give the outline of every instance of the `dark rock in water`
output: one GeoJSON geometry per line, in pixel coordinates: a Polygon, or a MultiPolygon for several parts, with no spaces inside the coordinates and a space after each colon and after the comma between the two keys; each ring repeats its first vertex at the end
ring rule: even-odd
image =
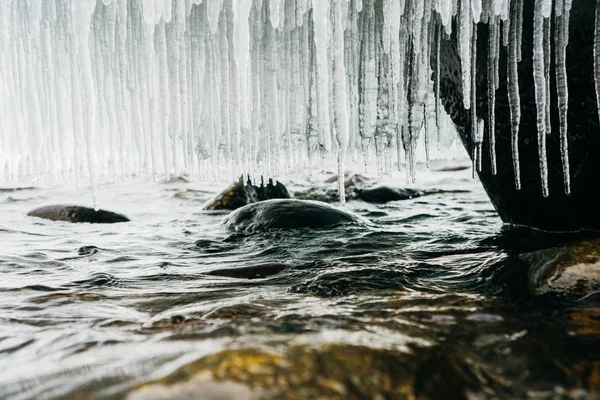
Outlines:
{"type": "Polygon", "coordinates": [[[423,192],[415,189],[403,188],[397,188],[385,186],[381,186],[369,189],[355,189],[355,192],[358,198],[366,202],[375,203],[385,203],[393,201],[412,199],[413,198],[422,196],[423,192]]]}
{"type": "Polygon", "coordinates": [[[79,256],[90,256],[98,253],[100,250],[98,247],[94,246],[82,246],[84,247],[80,247],[77,251],[79,256]]]}
{"type": "Polygon", "coordinates": [[[184,176],[172,176],[167,179],[161,181],[158,183],[165,184],[169,184],[184,183],[188,183],[190,182],[188,178],[184,176]]]}
{"type": "Polygon", "coordinates": [[[576,301],[585,299],[600,292],[600,240],[591,240],[578,242],[522,254],[518,257],[529,266],[529,283],[530,289],[534,295],[550,296],[554,298],[576,301]]]}
{"type": "MultiPolygon", "coordinates": [[[[369,179],[357,174],[351,176],[345,181],[346,201],[357,200],[373,203],[386,203],[392,201],[411,199],[425,194],[419,190],[404,188],[398,188],[386,186],[382,186],[365,189],[361,188],[369,179]]],[[[310,200],[330,203],[339,202],[340,200],[338,188],[326,187],[314,187],[306,190],[294,192],[294,197],[303,200],[310,200]]],[[[327,182],[331,183],[329,179],[327,182]]]]}
{"type": "Polygon", "coordinates": [[[235,210],[246,205],[262,201],[273,199],[284,199],[292,197],[284,185],[279,182],[274,183],[270,178],[266,186],[263,181],[259,186],[253,185],[249,178],[245,184],[242,177],[238,181],[218,195],[213,199],[209,200],[203,207],[204,210],[235,210]]]}
{"type": "Polygon", "coordinates": [[[262,264],[245,267],[221,269],[208,272],[206,275],[242,279],[260,279],[275,275],[291,267],[291,265],[279,263],[265,263],[267,264],[262,264]]]}
{"type": "Polygon", "coordinates": [[[251,204],[236,210],[224,219],[224,224],[228,230],[244,233],[250,233],[263,231],[271,229],[323,228],[344,224],[356,224],[365,222],[361,217],[346,211],[336,208],[325,203],[292,199],[277,199],[251,204]]]}
{"type": "Polygon", "coordinates": [[[467,170],[471,168],[471,166],[465,165],[460,165],[456,166],[447,166],[434,169],[433,170],[433,171],[442,172],[456,172],[463,171],[467,170]]]}
{"type": "MultiPolygon", "coordinates": [[[[310,200],[331,203],[335,203],[340,201],[339,192],[337,186],[333,187],[314,187],[306,190],[294,192],[294,198],[305,200],[310,200]]],[[[354,200],[357,198],[355,190],[370,180],[362,175],[354,174],[346,174],[345,187],[347,201],[354,200]]],[[[324,182],[330,184],[336,183],[338,178],[336,174],[324,182]]]]}
{"type": "MultiPolygon", "coordinates": [[[[322,202],[329,203],[335,203],[340,201],[340,198],[338,189],[327,188],[323,188],[315,187],[306,190],[294,192],[294,198],[301,200],[309,200],[322,202]]],[[[349,200],[348,195],[354,192],[347,192],[347,200],[349,200]]]]}
{"type": "MultiPolygon", "coordinates": [[[[504,222],[552,231],[570,231],[584,229],[600,230],[600,214],[598,210],[597,179],[600,168],[600,127],[594,81],[594,34],[596,1],[582,0],[572,3],[569,43],[566,52],[569,91],[568,136],[572,194],[565,195],[560,147],[559,116],[556,92],[556,70],[553,62],[550,70],[551,112],[551,135],[546,135],[550,197],[544,198],[542,193],[538,152],[533,64],[533,14],[535,1],[524,1],[522,43],[522,60],[518,65],[521,106],[521,118],[518,144],[520,156],[521,190],[516,190],[511,147],[510,113],[507,86],[507,47],[500,46],[499,88],[496,92],[496,148],[498,171],[496,175],[491,174],[489,131],[486,123],[483,146],[483,171],[479,173],[479,177],[493,204],[504,222]]],[[[441,79],[440,94],[445,108],[451,117],[469,154],[473,154],[470,124],[470,112],[463,108],[460,58],[458,48],[457,29],[453,29],[451,40],[442,40],[441,57],[441,79]]],[[[477,115],[488,121],[487,76],[489,25],[478,24],[476,100],[477,115]]],[[[433,53],[431,62],[435,63],[435,51],[433,53]]],[[[551,39],[552,54],[555,46],[551,39]]]]}
{"type": "MultiPolygon", "coordinates": [[[[345,173],[345,185],[346,189],[367,183],[370,179],[362,175],[357,174],[353,174],[345,173]]],[[[337,183],[339,178],[336,174],[325,181],[327,183],[337,183]]]]}
{"type": "Polygon", "coordinates": [[[53,205],[40,207],[29,212],[27,215],[40,218],[57,221],[63,221],[75,223],[117,223],[130,221],[126,216],[116,213],[110,211],[102,210],[97,211],[91,208],[73,205],[53,205]]]}
{"type": "Polygon", "coordinates": [[[423,191],[422,195],[431,195],[454,194],[458,194],[471,193],[471,191],[469,190],[455,189],[447,189],[449,190],[441,189],[429,189],[423,191]]]}
{"type": "Polygon", "coordinates": [[[439,399],[443,398],[452,399],[486,398],[474,394],[478,385],[479,381],[478,377],[473,367],[469,365],[466,361],[449,349],[448,345],[448,349],[441,347],[434,347],[421,352],[414,380],[414,388],[415,394],[414,398],[419,399],[439,399]]]}
{"type": "Polygon", "coordinates": [[[4,187],[0,188],[0,193],[18,192],[21,191],[28,191],[38,189],[35,187],[4,187]]]}
{"type": "Polygon", "coordinates": [[[494,273],[493,284],[494,288],[502,288],[509,296],[523,299],[540,298],[553,302],[582,303],[589,305],[600,305],[600,239],[593,237],[588,233],[568,234],[549,233],[520,227],[516,228],[504,228],[500,236],[482,241],[482,248],[489,245],[501,249],[507,258],[499,262],[500,268],[494,273]]]}

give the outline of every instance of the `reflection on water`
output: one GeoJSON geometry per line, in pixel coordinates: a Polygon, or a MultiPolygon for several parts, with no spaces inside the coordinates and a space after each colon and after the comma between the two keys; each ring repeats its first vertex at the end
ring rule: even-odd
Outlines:
{"type": "MultiPolygon", "coordinates": [[[[24,216],[29,210],[48,201],[90,204],[89,194],[77,190],[28,188],[0,192],[0,274],[0,398],[102,397],[139,399],[206,398],[341,398],[593,398],[600,394],[600,242],[590,237],[556,236],[503,228],[479,184],[469,179],[470,171],[419,174],[419,188],[430,192],[424,197],[379,206],[354,201],[345,207],[371,220],[373,225],[316,230],[281,230],[248,235],[232,235],[219,224],[225,213],[200,212],[202,203],[221,188],[176,181],[166,184],[113,184],[102,187],[101,206],[130,216],[132,223],[103,226],[45,221],[24,216]]],[[[308,182],[296,181],[291,188],[309,189],[308,182]]]]}

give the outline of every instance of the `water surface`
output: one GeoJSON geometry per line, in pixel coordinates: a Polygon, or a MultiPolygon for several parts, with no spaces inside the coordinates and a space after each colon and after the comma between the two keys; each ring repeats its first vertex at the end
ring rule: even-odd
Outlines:
{"type": "MultiPolygon", "coordinates": [[[[583,268],[587,274],[563,274],[544,286],[548,272],[540,271],[539,265],[584,247],[596,251],[596,243],[570,237],[545,237],[504,229],[479,183],[470,178],[470,171],[419,173],[417,188],[441,192],[411,200],[378,205],[352,201],[344,207],[369,219],[373,224],[320,230],[277,230],[246,236],[230,234],[219,223],[226,214],[200,211],[202,203],[224,187],[177,181],[169,183],[111,183],[98,188],[101,207],[128,215],[133,222],[113,225],[70,224],[27,217],[26,212],[40,205],[52,203],[91,204],[90,193],[73,188],[31,189],[0,192],[0,379],[0,398],[304,398],[486,398],[597,398],[600,388],[600,311],[597,293],[598,270],[583,268]],[[272,262],[285,263],[291,267],[258,280],[213,276],[209,272],[272,262]]],[[[305,179],[285,183],[300,190],[311,185],[305,179]]],[[[312,180],[325,181],[325,174],[312,180]]]]}

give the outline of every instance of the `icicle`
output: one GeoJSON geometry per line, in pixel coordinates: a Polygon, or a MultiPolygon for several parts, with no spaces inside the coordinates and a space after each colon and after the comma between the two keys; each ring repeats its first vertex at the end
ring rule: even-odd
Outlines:
{"type": "MultiPolygon", "coordinates": [[[[515,178],[515,186],[517,190],[521,189],[520,167],[519,154],[519,143],[518,141],[521,117],[518,66],[518,43],[517,39],[518,31],[518,24],[511,24],[510,35],[511,39],[509,42],[507,67],[508,71],[507,78],[508,94],[510,111],[511,125],[511,147],[512,151],[513,167],[515,178]]],[[[522,11],[524,0],[514,0],[511,15],[513,22],[522,11]]]]}
{"type": "Polygon", "coordinates": [[[345,16],[342,10],[342,0],[336,0],[334,13],[333,34],[333,81],[334,121],[336,136],[338,147],[338,186],[341,202],[345,203],[345,161],[347,149],[349,141],[348,116],[347,108],[348,98],[346,84],[346,70],[344,62],[344,36],[343,23],[345,16]]]}
{"type": "Polygon", "coordinates": [[[522,62],[522,49],[523,15],[523,0],[518,0],[519,4],[520,4],[515,12],[516,17],[511,17],[516,25],[516,36],[515,38],[517,42],[517,58],[518,62],[522,62]]]}
{"type": "Polygon", "coordinates": [[[552,0],[540,0],[535,3],[534,20],[533,61],[533,67],[537,117],[538,143],[540,174],[543,196],[547,197],[549,193],[548,186],[548,174],[546,154],[546,100],[546,90],[545,67],[544,40],[544,13],[546,4],[552,0]]]}
{"type": "Polygon", "coordinates": [[[471,0],[472,11],[473,19],[474,23],[477,24],[481,21],[482,5],[482,0],[471,0]]]}
{"type": "Polygon", "coordinates": [[[453,13],[452,10],[453,6],[453,2],[449,0],[438,0],[438,8],[440,15],[442,25],[446,28],[446,33],[450,35],[451,26],[451,22],[453,13]]]}
{"type": "Polygon", "coordinates": [[[331,150],[330,114],[329,116],[329,75],[327,53],[327,45],[330,35],[330,29],[329,16],[330,14],[328,1],[318,1],[313,3],[313,22],[315,38],[316,58],[318,81],[318,91],[319,113],[321,120],[321,125],[320,129],[321,137],[321,144],[326,151],[331,150]]]}
{"type": "Polygon", "coordinates": [[[472,28],[473,23],[470,4],[471,0],[460,0],[461,9],[459,17],[460,24],[459,31],[459,47],[462,71],[463,100],[465,109],[470,109],[471,105],[471,62],[472,28]]]}
{"type": "Polygon", "coordinates": [[[600,2],[597,2],[596,8],[595,23],[594,48],[594,74],[596,94],[598,114],[600,119],[600,2]]]}
{"type": "Polygon", "coordinates": [[[373,3],[369,3],[366,10],[363,11],[362,22],[361,58],[359,82],[359,124],[363,157],[364,162],[366,167],[368,156],[368,149],[374,137],[377,120],[377,100],[378,90],[376,45],[375,12],[373,3]]]}
{"type": "Polygon", "coordinates": [[[442,25],[436,24],[435,39],[436,40],[435,47],[436,54],[435,71],[435,90],[436,94],[435,101],[436,128],[437,136],[437,149],[440,150],[441,136],[441,109],[440,86],[440,72],[441,74],[440,67],[441,64],[440,59],[440,51],[442,31],[441,26],[442,25]]]}
{"type": "Polygon", "coordinates": [[[489,143],[491,170],[493,175],[497,175],[496,154],[495,119],[496,95],[496,89],[498,85],[496,73],[498,63],[499,63],[497,50],[498,40],[498,26],[493,18],[491,22],[488,26],[489,30],[488,39],[488,46],[487,53],[488,57],[487,64],[487,85],[488,107],[488,121],[489,143]]]}
{"type": "MultiPolygon", "coordinates": [[[[551,46],[550,42],[551,38],[551,23],[550,18],[545,17],[544,20],[543,36],[544,66],[545,88],[545,110],[546,130],[546,134],[549,135],[551,134],[551,127],[550,110],[551,102],[550,79],[551,55],[551,46]]],[[[550,5],[553,2],[549,1],[550,5]]]]}
{"type": "Polygon", "coordinates": [[[281,0],[269,0],[269,7],[270,13],[269,11],[270,19],[271,23],[274,29],[278,29],[279,28],[280,20],[280,14],[281,0]]]}
{"type": "Polygon", "coordinates": [[[477,83],[476,79],[477,73],[477,25],[474,24],[471,26],[472,32],[471,36],[472,38],[470,46],[471,56],[471,76],[470,81],[472,86],[470,91],[471,97],[471,132],[473,160],[473,170],[481,171],[481,148],[483,140],[483,136],[480,132],[479,120],[477,114],[477,83]]]}
{"type": "Polygon", "coordinates": [[[90,20],[96,4],[95,0],[76,1],[72,3],[73,23],[76,39],[76,54],[79,58],[79,67],[82,74],[82,87],[81,96],[86,105],[83,115],[83,127],[85,131],[85,138],[84,140],[87,151],[87,160],[92,186],[94,204],[94,208],[98,211],[97,194],[96,169],[95,154],[93,151],[95,145],[96,113],[96,101],[89,47],[89,28],[90,20]]]}
{"type": "Polygon", "coordinates": [[[564,0],[556,0],[555,7],[555,28],[554,33],[557,94],[560,126],[560,143],[564,185],[566,194],[570,194],[571,190],[570,185],[570,176],[568,146],[568,104],[569,98],[567,77],[566,64],[566,48],[568,43],[569,27],[569,18],[570,12],[564,8],[564,0]]]}
{"type": "MultiPolygon", "coordinates": [[[[222,6],[222,0],[207,0],[207,16],[210,29],[211,33],[214,35],[217,31],[219,24],[219,17],[221,12],[222,6]]],[[[166,17],[165,18],[165,22],[169,22],[166,17]]],[[[170,8],[165,8],[165,10],[170,9],[170,8]]]]}

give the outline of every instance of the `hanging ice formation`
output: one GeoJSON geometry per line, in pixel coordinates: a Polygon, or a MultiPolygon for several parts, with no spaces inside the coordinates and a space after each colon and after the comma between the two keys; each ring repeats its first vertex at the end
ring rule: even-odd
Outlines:
{"type": "MultiPolygon", "coordinates": [[[[88,179],[108,175],[143,175],[164,176],[186,172],[194,179],[264,173],[276,177],[294,169],[311,168],[335,159],[341,177],[347,157],[367,163],[374,155],[380,172],[390,172],[393,165],[406,165],[407,179],[414,180],[418,137],[424,137],[428,162],[430,142],[442,132],[440,89],[440,42],[447,39],[456,20],[464,108],[469,110],[474,169],[489,168],[496,174],[495,91],[499,88],[500,46],[506,46],[513,160],[516,187],[520,189],[519,140],[520,110],[518,65],[522,56],[523,0],[51,0],[1,0],[0,11],[0,180],[17,179],[23,176],[88,179]],[[477,25],[488,24],[487,65],[489,107],[483,115],[477,115],[477,25]],[[483,165],[484,134],[488,137],[490,166],[483,165]]],[[[571,0],[550,0],[536,0],[534,50],[540,173],[544,195],[548,195],[545,134],[549,133],[551,38],[555,47],[561,149],[566,193],[570,190],[567,139],[568,93],[565,62],[571,0]],[[550,18],[554,14],[553,33],[550,18]]],[[[600,52],[600,21],[594,51],[600,52]]],[[[597,85],[600,99],[600,66],[596,63],[597,85]]]]}

